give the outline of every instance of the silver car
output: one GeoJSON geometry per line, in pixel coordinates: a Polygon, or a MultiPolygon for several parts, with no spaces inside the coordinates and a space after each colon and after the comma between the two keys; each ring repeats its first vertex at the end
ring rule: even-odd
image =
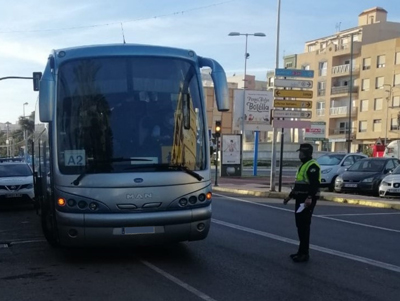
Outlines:
{"type": "Polygon", "coordinates": [[[323,188],[329,188],[329,191],[333,191],[334,189],[336,177],[345,171],[349,167],[359,160],[368,157],[361,153],[348,153],[350,154],[342,153],[329,153],[318,157],[317,161],[321,168],[321,182],[320,186],[323,188]]]}
{"type": "Polygon", "coordinates": [[[21,201],[25,201],[33,203],[34,199],[34,191],[32,170],[28,164],[24,162],[2,162],[0,165],[0,203],[3,203],[7,201],[12,202],[21,201]]]}
{"type": "Polygon", "coordinates": [[[379,186],[379,196],[382,197],[396,196],[400,196],[400,165],[397,167],[388,175],[382,180],[379,186]]]}

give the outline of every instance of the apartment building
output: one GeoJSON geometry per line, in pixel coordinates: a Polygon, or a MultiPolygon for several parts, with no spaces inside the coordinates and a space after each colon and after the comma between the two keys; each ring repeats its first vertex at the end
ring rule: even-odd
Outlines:
{"type": "Polygon", "coordinates": [[[316,39],[305,43],[304,53],[285,57],[284,63],[286,68],[297,68],[315,70],[314,76],[313,121],[322,121],[326,123],[326,139],[327,145],[323,147],[333,151],[340,151],[347,150],[349,139],[351,144],[351,151],[357,151],[381,138],[382,141],[400,139],[399,123],[400,105],[400,23],[387,21],[387,11],[379,7],[363,11],[358,17],[358,26],[337,32],[329,36],[316,39]]]}

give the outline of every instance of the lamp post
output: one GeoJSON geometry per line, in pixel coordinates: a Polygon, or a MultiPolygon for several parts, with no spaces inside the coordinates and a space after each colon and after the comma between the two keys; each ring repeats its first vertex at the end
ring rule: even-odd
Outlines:
{"type": "MultiPolygon", "coordinates": [[[[247,33],[231,32],[230,31],[229,36],[245,36],[245,56],[244,54],[245,62],[244,67],[243,88],[243,92],[242,121],[241,129],[242,137],[242,149],[244,149],[245,135],[245,93],[247,81],[246,79],[247,67],[247,60],[249,56],[248,52],[247,51],[248,40],[248,36],[262,37],[266,37],[267,36],[263,33],[259,32],[251,34],[247,33]]],[[[242,156],[241,165],[241,172],[243,175],[243,158],[242,156]]],[[[258,132],[256,132],[256,138],[258,141],[258,132]]]]}
{"type": "Polygon", "coordinates": [[[7,132],[7,136],[5,137],[7,137],[6,142],[7,148],[6,146],[7,153],[7,157],[11,156],[10,155],[9,142],[9,128],[10,122],[7,121],[5,124],[6,124],[7,132]]]}
{"type": "MultiPolygon", "coordinates": [[[[24,145],[24,159],[26,163],[27,160],[27,143],[26,130],[24,127],[23,131],[24,145]]],[[[23,119],[25,119],[25,106],[28,105],[28,102],[25,102],[23,105],[23,119]]]]}

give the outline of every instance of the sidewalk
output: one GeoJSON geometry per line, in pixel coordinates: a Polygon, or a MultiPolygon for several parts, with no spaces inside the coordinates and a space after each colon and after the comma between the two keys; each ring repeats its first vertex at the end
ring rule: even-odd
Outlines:
{"type": "MultiPolygon", "coordinates": [[[[215,182],[213,179],[213,192],[224,192],[268,198],[278,198],[282,199],[288,195],[291,189],[290,185],[294,182],[283,179],[282,184],[281,192],[278,192],[278,177],[276,180],[276,191],[272,192],[270,190],[270,182],[269,177],[219,177],[217,182],[218,186],[214,186],[215,182]]],[[[352,194],[343,194],[327,192],[321,192],[320,200],[330,201],[374,207],[400,210],[400,199],[381,198],[377,197],[352,194]]]]}

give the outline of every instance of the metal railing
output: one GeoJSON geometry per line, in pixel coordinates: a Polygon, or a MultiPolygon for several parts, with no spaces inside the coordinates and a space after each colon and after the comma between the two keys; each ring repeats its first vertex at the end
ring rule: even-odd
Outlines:
{"type": "MultiPolygon", "coordinates": [[[[331,116],[342,115],[348,115],[349,109],[349,107],[347,106],[342,106],[338,107],[331,107],[329,111],[329,112],[331,116]]],[[[357,113],[357,107],[352,107],[351,110],[351,114],[353,115],[357,113]]]]}
{"type": "Polygon", "coordinates": [[[348,134],[350,130],[350,134],[352,135],[355,135],[357,129],[355,128],[336,128],[332,129],[329,129],[329,134],[332,135],[341,135],[348,134]]]}
{"type": "Polygon", "coordinates": [[[321,108],[323,109],[317,109],[316,111],[316,115],[319,116],[325,116],[325,108],[321,108]]]}
{"type": "MultiPolygon", "coordinates": [[[[345,74],[349,74],[350,72],[350,64],[343,64],[345,65],[341,65],[335,66],[333,67],[331,72],[333,76],[334,75],[345,74]]],[[[357,73],[359,71],[359,67],[357,66],[353,66],[352,71],[353,69],[353,73],[357,73]]]]}
{"type": "MultiPolygon", "coordinates": [[[[346,94],[350,92],[350,86],[336,86],[331,88],[331,93],[332,95],[339,94],[346,94]]],[[[358,86],[354,86],[353,88],[352,86],[352,93],[358,93],[358,86]]]]}

